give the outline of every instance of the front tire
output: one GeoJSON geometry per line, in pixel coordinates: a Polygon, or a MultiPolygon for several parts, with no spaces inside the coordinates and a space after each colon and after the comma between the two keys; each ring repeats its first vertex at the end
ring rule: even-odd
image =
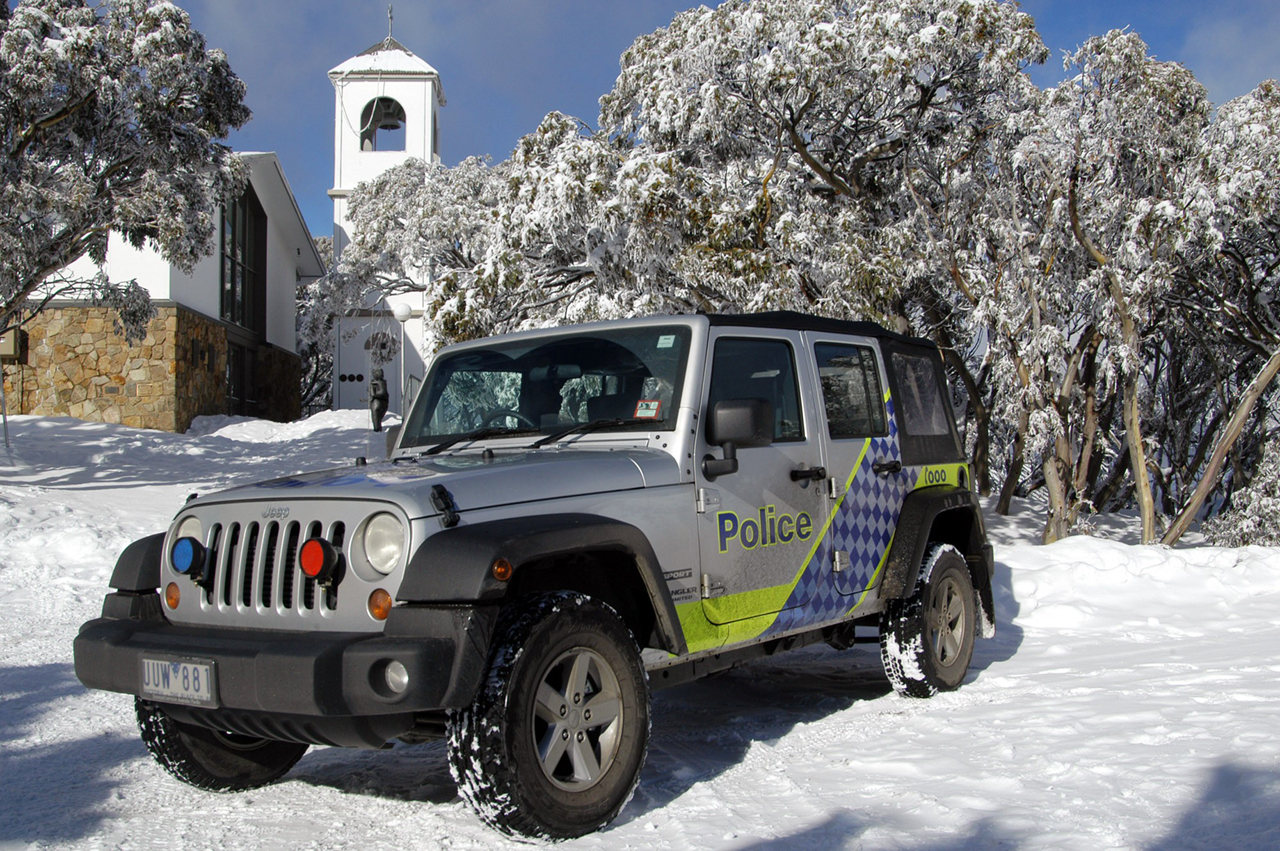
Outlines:
{"type": "Polygon", "coordinates": [[[184,782],[201,789],[220,792],[239,792],[267,785],[287,773],[308,749],[308,745],[220,732],[172,719],[156,704],[135,698],[135,708],[141,737],[149,752],[166,771],[184,782]]]}
{"type": "Polygon", "coordinates": [[[580,836],[601,828],[615,818],[635,790],[646,753],[649,731],[649,688],[634,638],[613,609],[580,593],[560,592],[534,596],[516,603],[500,620],[486,678],[471,706],[452,713],[449,726],[449,764],[460,793],[484,822],[504,832],[538,838],[562,839],[580,836]]]}
{"type": "Polygon", "coordinates": [[[885,671],[896,692],[909,697],[928,698],[940,691],[950,691],[960,686],[967,673],[974,648],[977,600],[966,562],[959,552],[951,545],[935,544],[926,553],[920,580],[914,594],[909,599],[893,601],[882,615],[880,633],[881,656],[885,671]]]}

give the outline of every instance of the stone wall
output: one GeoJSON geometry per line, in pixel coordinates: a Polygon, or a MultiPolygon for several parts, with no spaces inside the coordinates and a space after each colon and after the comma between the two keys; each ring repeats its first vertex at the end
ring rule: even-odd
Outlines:
{"type": "Polygon", "coordinates": [[[59,416],[122,424],[134,427],[178,430],[175,409],[175,347],[177,307],[160,307],[141,342],[131,345],[113,331],[113,311],[103,307],[72,305],[49,307],[25,326],[26,337],[25,356],[3,367],[8,413],[59,416]]]}
{"type": "Polygon", "coordinates": [[[195,416],[225,414],[226,410],[227,387],[226,382],[227,339],[226,328],[220,323],[183,308],[177,308],[178,329],[175,372],[177,393],[176,406],[176,420],[179,430],[185,431],[195,416]]]}
{"type": "MultiPolygon", "coordinates": [[[[8,413],[61,416],[178,432],[185,431],[195,416],[226,413],[227,329],[221,323],[171,303],[157,303],[157,316],[150,321],[143,341],[131,345],[113,331],[113,310],[83,305],[58,305],[49,307],[25,326],[26,344],[20,360],[2,364],[8,413]]],[[[300,361],[297,355],[269,346],[261,347],[257,361],[261,416],[280,421],[296,419],[300,414],[299,385],[300,361]]]]}

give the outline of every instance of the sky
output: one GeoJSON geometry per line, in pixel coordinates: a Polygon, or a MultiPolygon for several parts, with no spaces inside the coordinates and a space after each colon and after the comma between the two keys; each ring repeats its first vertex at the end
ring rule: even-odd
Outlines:
{"type": "MultiPolygon", "coordinates": [[[[507,158],[521,136],[534,130],[545,114],[556,109],[596,126],[599,98],[613,86],[621,53],[639,36],[663,26],[690,5],[690,0],[418,0],[393,4],[394,38],[439,70],[447,102],[440,119],[442,161],[450,167],[470,155],[489,155],[495,163],[507,158]]],[[[387,2],[379,0],[178,0],[209,45],[226,51],[234,70],[246,83],[254,118],[229,140],[238,151],[276,150],[312,234],[329,235],[332,227],[333,137],[334,94],[327,71],[385,38],[388,31],[387,2]]],[[[1264,79],[1280,77],[1280,2],[1268,0],[1024,0],[1054,58],[1031,74],[1041,87],[1061,81],[1061,56],[1091,36],[1126,26],[1143,35],[1156,59],[1178,61],[1192,69],[1217,104],[1246,93],[1264,79]]]]}

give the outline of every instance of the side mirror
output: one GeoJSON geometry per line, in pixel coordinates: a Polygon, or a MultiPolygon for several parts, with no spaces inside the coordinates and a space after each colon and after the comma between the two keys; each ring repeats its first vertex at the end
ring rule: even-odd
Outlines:
{"type": "Polygon", "coordinates": [[[386,430],[385,458],[390,458],[393,454],[397,444],[403,424],[389,427],[386,430]]]}
{"type": "Polygon", "coordinates": [[[709,444],[722,446],[724,459],[717,459],[709,455],[704,458],[702,467],[705,478],[713,481],[719,476],[733,474],[738,471],[736,448],[765,446],[772,443],[774,422],[773,406],[767,399],[726,399],[714,404],[707,426],[707,436],[709,444]]]}

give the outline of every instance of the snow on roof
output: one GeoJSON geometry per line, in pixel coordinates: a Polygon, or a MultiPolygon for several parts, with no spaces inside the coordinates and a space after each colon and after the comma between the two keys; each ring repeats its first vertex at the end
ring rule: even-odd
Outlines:
{"type": "Polygon", "coordinates": [[[389,37],[330,70],[329,77],[334,78],[355,74],[367,74],[386,73],[402,75],[427,76],[438,76],[438,72],[428,63],[413,53],[393,38],[389,37]]]}

